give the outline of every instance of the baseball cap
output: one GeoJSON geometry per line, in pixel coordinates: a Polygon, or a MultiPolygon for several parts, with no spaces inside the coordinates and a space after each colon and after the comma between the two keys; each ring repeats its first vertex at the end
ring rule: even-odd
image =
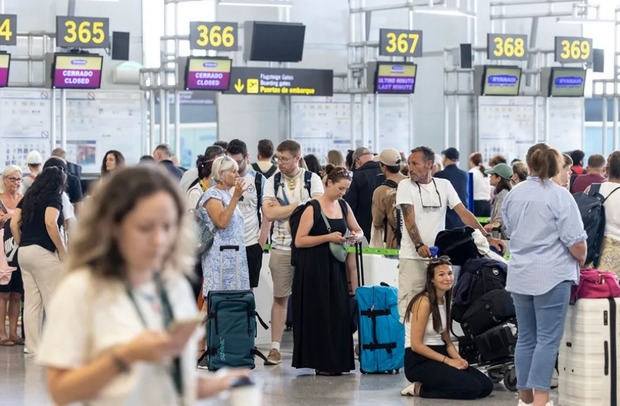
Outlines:
{"type": "Polygon", "coordinates": [[[42,163],[42,159],[41,155],[38,151],[34,150],[32,150],[27,154],[26,163],[30,165],[38,165],[42,163]]]}
{"type": "Polygon", "coordinates": [[[359,147],[354,151],[352,159],[354,163],[359,157],[360,157],[364,155],[370,154],[372,153],[368,148],[364,147],[359,147]]]}
{"type": "Polygon", "coordinates": [[[442,155],[443,155],[448,159],[455,161],[459,160],[459,156],[460,156],[459,152],[456,148],[452,147],[450,147],[443,151],[442,150],[442,155]]]}
{"type": "Polygon", "coordinates": [[[509,180],[513,174],[512,168],[507,164],[505,163],[499,163],[494,167],[486,170],[485,173],[489,175],[494,174],[503,178],[507,180],[509,180]]]}
{"type": "Polygon", "coordinates": [[[387,166],[396,166],[400,165],[401,161],[401,157],[399,152],[396,149],[390,148],[382,150],[378,157],[378,161],[387,166]]]}

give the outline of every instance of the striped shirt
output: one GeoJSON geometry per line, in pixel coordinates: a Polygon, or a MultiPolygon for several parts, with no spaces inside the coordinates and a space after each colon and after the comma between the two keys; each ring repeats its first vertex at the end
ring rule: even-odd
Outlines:
{"type": "Polygon", "coordinates": [[[587,237],[576,202],[568,191],[549,180],[542,181],[537,177],[529,177],[526,181],[520,183],[508,193],[502,206],[502,213],[507,235],[511,238],[510,245],[511,254],[508,268],[507,291],[527,295],[542,295],[563,281],[572,281],[577,284],[579,277],[579,263],[570,253],[568,248],[577,243],[584,241],[587,237]]]}

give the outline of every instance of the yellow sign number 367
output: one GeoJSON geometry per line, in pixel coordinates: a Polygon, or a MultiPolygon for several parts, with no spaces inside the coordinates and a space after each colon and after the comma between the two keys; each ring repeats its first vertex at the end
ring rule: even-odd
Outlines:
{"type": "Polygon", "coordinates": [[[420,35],[416,33],[406,32],[401,33],[397,36],[395,32],[388,32],[387,37],[388,43],[385,49],[388,53],[393,53],[397,51],[402,54],[407,53],[414,54],[420,37],[420,35]]]}
{"type": "Polygon", "coordinates": [[[78,39],[80,43],[87,43],[102,44],[105,39],[104,23],[99,21],[95,22],[86,21],[82,21],[79,25],[73,20],[67,20],[64,24],[66,28],[66,34],[63,39],[68,43],[75,43],[78,39]]]}

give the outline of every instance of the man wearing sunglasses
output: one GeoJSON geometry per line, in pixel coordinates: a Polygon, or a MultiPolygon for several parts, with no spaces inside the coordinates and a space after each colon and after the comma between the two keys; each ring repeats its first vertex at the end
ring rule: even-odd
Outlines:
{"type": "Polygon", "coordinates": [[[426,282],[426,268],[431,255],[429,247],[433,245],[437,234],[445,229],[446,213],[448,208],[453,209],[464,224],[480,231],[488,240],[490,245],[502,252],[506,249],[504,242],[498,239],[493,238],[483,228],[472,213],[465,208],[453,186],[447,179],[433,178],[431,173],[435,157],[434,153],[430,148],[422,146],[413,149],[408,159],[409,174],[410,178],[400,182],[397,190],[396,203],[401,209],[403,217],[403,225],[401,246],[399,258],[399,314],[403,317],[408,303],[412,297],[423,290],[426,282]]]}

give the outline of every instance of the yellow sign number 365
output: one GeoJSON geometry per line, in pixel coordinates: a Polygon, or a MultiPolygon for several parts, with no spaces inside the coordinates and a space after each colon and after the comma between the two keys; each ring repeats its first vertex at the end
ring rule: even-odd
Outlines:
{"type": "Polygon", "coordinates": [[[83,21],[78,25],[74,20],[67,20],[64,24],[66,28],[66,35],[62,38],[68,43],[75,43],[78,39],[80,43],[87,43],[102,44],[105,39],[104,23],[99,21],[94,22],[88,21],[83,21]]]}

